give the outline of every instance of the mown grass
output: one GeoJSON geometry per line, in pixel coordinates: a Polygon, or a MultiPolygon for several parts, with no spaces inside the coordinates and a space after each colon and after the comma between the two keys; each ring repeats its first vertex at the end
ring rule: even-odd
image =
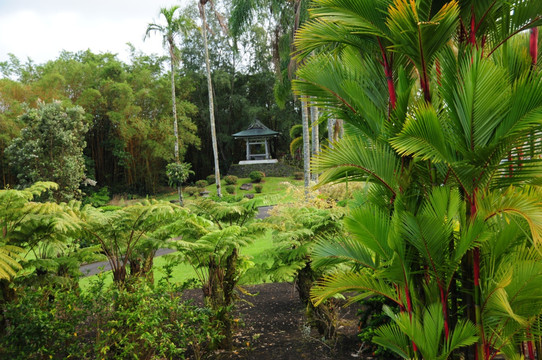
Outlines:
{"type": "MultiPolygon", "coordinates": [[[[260,199],[262,206],[271,205],[275,205],[281,203],[285,203],[295,201],[291,194],[291,193],[287,191],[290,186],[297,187],[303,186],[303,180],[296,180],[292,178],[278,177],[265,177],[260,184],[264,187],[261,193],[256,193],[254,187],[250,190],[247,191],[238,189],[242,184],[251,183],[250,178],[240,178],[235,186],[236,188],[236,195],[253,194],[255,198],[260,199]]],[[[176,191],[171,193],[156,197],[157,199],[170,201],[178,199],[176,191]]],[[[217,192],[216,185],[212,184],[205,187],[205,190],[209,192],[209,196],[216,196],[217,192]]],[[[189,203],[197,198],[199,195],[191,196],[184,192],[183,191],[183,196],[186,202],[189,203]]],[[[222,194],[226,196],[225,183],[223,179],[221,182],[222,194]]]]}

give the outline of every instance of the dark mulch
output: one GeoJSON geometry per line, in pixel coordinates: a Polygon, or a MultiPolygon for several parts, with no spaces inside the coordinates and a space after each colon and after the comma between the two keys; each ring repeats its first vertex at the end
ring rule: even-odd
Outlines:
{"type": "MultiPolygon", "coordinates": [[[[210,356],[211,359],[222,359],[287,360],[291,359],[326,360],[342,360],[358,358],[357,353],[360,347],[357,337],[357,322],[356,311],[355,307],[340,308],[339,317],[338,339],[335,344],[324,343],[316,330],[311,330],[306,321],[304,308],[293,285],[288,283],[275,283],[249,286],[243,288],[255,296],[241,295],[242,300],[236,303],[236,315],[239,319],[239,325],[235,335],[235,349],[233,353],[216,353],[210,356]]],[[[189,298],[193,298],[197,303],[201,303],[201,290],[189,290],[184,294],[189,298]]]]}

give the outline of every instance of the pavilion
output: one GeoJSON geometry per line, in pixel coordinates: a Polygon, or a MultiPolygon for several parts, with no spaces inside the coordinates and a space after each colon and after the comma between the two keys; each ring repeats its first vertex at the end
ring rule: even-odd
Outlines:
{"type": "Polygon", "coordinates": [[[277,137],[281,133],[270,129],[264,125],[258,120],[256,119],[246,130],[233,134],[234,139],[244,139],[246,143],[246,160],[240,161],[239,165],[275,163],[279,161],[275,159],[272,159],[269,148],[269,140],[277,137]],[[252,152],[250,150],[259,151],[259,153],[252,152]]]}

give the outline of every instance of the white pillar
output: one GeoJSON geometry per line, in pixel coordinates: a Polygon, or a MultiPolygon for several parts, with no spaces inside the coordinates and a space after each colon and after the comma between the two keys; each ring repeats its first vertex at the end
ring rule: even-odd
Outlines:
{"type": "Polygon", "coordinates": [[[265,158],[266,160],[270,158],[269,153],[268,138],[265,138],[265,156],[266,154],[265,158]]]}
{"type": "Polygon", "coordinates": [[[250,148],[249,139],[246,139],[246,160],[250,160],[250,148]]]}

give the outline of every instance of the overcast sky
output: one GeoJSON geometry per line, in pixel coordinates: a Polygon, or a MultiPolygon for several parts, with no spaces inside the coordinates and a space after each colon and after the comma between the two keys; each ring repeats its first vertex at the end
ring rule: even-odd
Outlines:
{"type": "Polygon", "coordinates": [[[6,61],[10,52],[23,61],[29,57],[37,63],[42,63],[56,58],[62,50],[74,52],[89,49],[94,52],[116,52],[122,61],[128,60],[128,48],[125,43],[130,42],[139,50],[149,53],[162,53],[161,36],[155,35],[143,42],[143,37],[148,23],[155,21],[164,21],[158,15],[160,8],[184,4],[190,0],[0,0],[0,61],[6,61]]]}

